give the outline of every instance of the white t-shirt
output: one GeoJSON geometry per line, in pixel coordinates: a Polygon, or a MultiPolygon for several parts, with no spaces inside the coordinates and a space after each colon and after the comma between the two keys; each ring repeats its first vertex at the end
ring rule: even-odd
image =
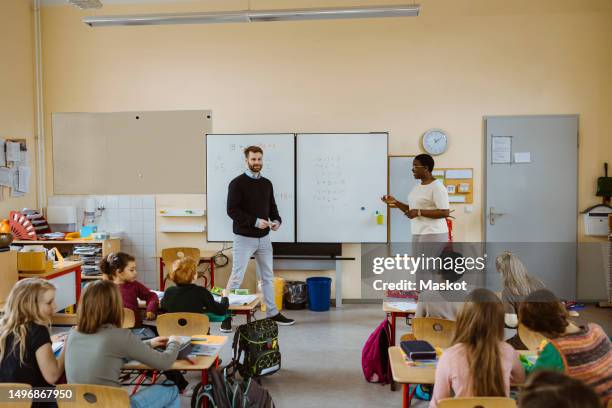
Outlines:
{"type": "MultiPolygon", "coordinates": [[[[447,189],[442,182],[436,179],[432,183],[425,185],[419,184],[414,187],[408,196],[408,204],[411,209],[431,210],[438,209],[449,209],[449,202],[447,189]]],[[[411,230],[413,235],[420,234],[434,234],[449,233],[445,218],[434,219],[421,216],[411,219],[411,230]]]]}

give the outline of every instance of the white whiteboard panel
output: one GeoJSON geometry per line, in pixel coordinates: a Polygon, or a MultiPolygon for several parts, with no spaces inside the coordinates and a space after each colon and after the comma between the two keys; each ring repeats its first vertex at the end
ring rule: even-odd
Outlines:
{"type": "Polygon", "coordinates": [[[387,193],[387,167],[388,137],[387,133],[370,133],[366,134],[297,134],[297,222],[298,226],[297,237],[298,242],[387,242],[387,223],[377,225],[375,211],[387,215],[386,205],[381,201],[381,197],[387,193]]]}
{"type": "Polygon", "coordinates": [[[247,168],[243,151],[247,147],[253,145],[259,146],[264,150],[263,161],[263,166],[261,174],[272,182],[274,190],[274,195],[282,222],[281,228],[277,231],[270,231],[272,242],[295,242],[295,177],[294,134],[208,134],[206,138],[207,218],[207,241],[233,241],[232,220],[227,214],[227,199],[228,187],[231,180],[243,173],[247,168]]]}
{"type": "MultiPolygon", "coordinates": [[[[395,156],[389,158],[389,194],[392,195],[401,202],[407,203],[407,197],[410,192],[419,182],[413,177],[412,170],[414,156],[395,156]]],[[[411,226],[411,221],[401,210],[394,208],[390,208],[390,242],[395,243],[403,243],[412,241],[411,226]]]]}

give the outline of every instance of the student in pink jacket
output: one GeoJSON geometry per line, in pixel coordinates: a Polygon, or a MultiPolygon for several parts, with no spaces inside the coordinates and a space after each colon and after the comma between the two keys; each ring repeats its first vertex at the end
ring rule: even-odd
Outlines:
{"type": "Polygon", "coordinates": [[[525,372],[519,360],[518,353],[503,340],[504,318],[504,308],[500,299],[492,291],[481,288],[470,293],[462,310],[457,317],[453,346],[444,351],[436,368],[435,384],[429,408],[436,408],[439,400],[452,397],[495,396],[508,397],[511,383],[522,383],[525,379],[525,372]]]}

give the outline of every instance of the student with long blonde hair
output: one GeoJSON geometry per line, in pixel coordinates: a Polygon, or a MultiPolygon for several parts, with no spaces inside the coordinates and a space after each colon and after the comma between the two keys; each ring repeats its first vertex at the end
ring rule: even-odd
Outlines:
{"type": "Polygon", "coordinates": [[[457,317],[455,334],[452,342],[453,346],[444,351],[436,368],[435,383],[430,408],[435,408],[440,399],[452,397],[491,396],[509,396],[510,382],[519,383],[525,380],[525,373],[516,351],[508,344],[503,341],[504,327],[504,309],[501,301],[493,292],[479,287],[469,294],[462,310],[457,317]]]}
{"type": "MultiPolygon", "coordinates": [[[[66,374],[68,383],[85,383],[120,387],[119,375],[125,360],[137,360],[154,369],[168,370],[177,358],[180,339],[173,337],[159,337],[143,342],[129,330],[122,329],[123,311],[120,291],[112,281],[100,280],[88,284],[82,294],[77,314],[77,330],[72,332],[67,340],[66,363],[66,374]],[[165,345],[165,351],[161,352],[154,349],[165,345]]],[[[131,407],[166,408],[164,407],[178,408],[180,404],[177,386],[151,385],[131,396],[131,407]]]]}
{"type": "MultiPolygon", "coordinates": [[[[55,287],[46,280],[35,278],[27,278],[17,282],[9,294],[0,324],[0,382],[26,383],[36,387],[51,387],[60,377],[64,370],[64,352],[56,359],[52,350],[52,343],[49,328],[56,307],[55,300],[55,287]]],[[[41,407],[56,406],[55,403],[34,401],[32,407],[41,407]]]]}
{"type": "Polygon", "coordinates": [[[502,299],[505,309],[505,313],[512,314],[517,314],[520,302],[531,293],[537,290],[544,288],[544,284],[538,279],[530,275],[525,266],[518,256],[509,251],[505,251],[496,258],[495,262],[497,271],[501,274],[503,287],[502,294],[502,299]]]}

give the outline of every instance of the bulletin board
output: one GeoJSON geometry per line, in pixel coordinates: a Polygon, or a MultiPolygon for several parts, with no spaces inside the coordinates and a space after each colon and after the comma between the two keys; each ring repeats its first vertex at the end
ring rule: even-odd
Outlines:
{"type": "Polygon", "coordinates": [[[202,194],[206,191],[205,144],[205,134],[212,132],[212,110],[187,110],[183,111],[155,111],[88,113],[52,113],[53,141],[53,194],[202,194]]]}
{"type": "Polygon", "coordinates": [[[469,204],[473,203],[474,186],[473,179],[473,168],[435,168],[432,173],[435,178],[441,180],[447,188],[450,204],[469,204]]]}

